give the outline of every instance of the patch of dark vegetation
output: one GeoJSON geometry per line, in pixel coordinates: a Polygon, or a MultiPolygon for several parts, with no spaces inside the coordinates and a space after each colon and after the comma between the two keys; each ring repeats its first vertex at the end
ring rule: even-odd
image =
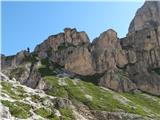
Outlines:
{"type": "Polygon", "coordinates": [[[157,68],[153,69],[153,71],[159,75],[160,75],[160,68],[157,68]]]}
{"type": "Polygon", "coordinates": [[[86,82],[90,82],[94,84],[94,85],[98,85],[99,81],[99,79],[105,74],[103,73],[99,74],[89,75],[85,76],[77,75],[75,76],[86,82]]]}
{"type": "Polygon", "coordinates": [[[60,65],[49,60],[48,56],[47,58],[41,60],[41,62],[42,66],[40,67],[38,68],[40,69],[38,69],[42,77],[51,75],[55,75],[54,71],[57,69],[60,69],[64,66],[60,66],[60,65]],[[52,66],[52,68],[49,67],[52,66]]]}
{"type": "Polygon", "coordinates": [[[48,56],[47,58],[43,59],[41,59],[41,64],[47,66],[45,67],[49,67],[50,63],[48,56]]]}
{"type": "Polygon", "coordinates": [[[70,43],[62,43],[58,46],[58,50],[60,50],[60,51],[65,49],[69,47],[74,47],[76,46],[70,43]]]}
{"type": "Polygon", "coordinates": [[[122,67],[121,67],[117,65],[115,66],[118,68],[124,70],[126,70],[127,66],[134,66],[136,62],[134,63],[130,63],[126,64],[122,67]]]}
{"type": "Polygon", "coordinates": [[[11,55],[13,56],[7,56],[5,57],[5,61],[9,61],[13,59],[15,56],[16,55],[11,55]]]}
{"type": "Polygon", "coordinates": [[[54,74],[53,71],[45,67],[46,68],[40,68],[38,69],[42,77],[46,76],[47,75],[53,75],[54,74]]]}
{"type": "Polygon", "coordinates": [[[26,69],[23,67],[17,67],[13,69],[12,69],[10,73],[10,76],[9,76],[12,80],[13,77],[18,78],[20,78],[23,73],[24,73],[26,69]]]}
{"type": "Polygon", "coordinates": [[[65,43],[61,43],[58,47],[58,50],[62,50],[66,48],[66,47],[65,43]]]}
{"type": "Polygon", "coordinates": [[[147,94],[153,97],[155,97],[160,98],[160,95],[156,95],[149,92],[145,91],[141,89],[137,89],[142,93],[147,94]]]}
{"type": "Polygon", "coordinates": [[[147,35],[147,39],[150,39],[152,37],[149,35],[147,35]]]}
{"type": "Polygon", "coordinates": [[[65,108],[60,108],[59,110],[62,115],[62,118],[60,119],[65,120],[75,120],[75,118],[71,109],[67,107],[65,108]]]}
{"type": "Polygon", "coordinates": [[[126,50],[133,49],[133,46],[131,45],[126,45],[128,46],[123,46],[122,49],[126,50]]]}
{"type": "Polygon", "coordinates": [[[140,73],[136,72],[131,75],[136,76],[140,73]]]}
{"type": "Polygon", "coordinates": [[[34,111],[36,114],[41,116],[42,117],[52,120],[58,120],[58,119],[55,114],[51,111],[45,108],[41,107],[42,108],[37,109],[34,111]]]}
{"type": "Polygon", "coordinates": [[[39,61],[38,60],[37,57],[38,59],[38,54],[35,52],[33,52],[29,54],[25,54],[25,58],[24,58],[23,62],[31,62],[33,64],[39,61]]]}
{"type": "Polygon", "coordinates": [[[52,56],[52,48],[50,48],[46,51],[48,56],[48,57],[52,56]]]}
{"type": "MultiPolygon", "coordinates": [[[[157,104],[158,100],[159,97],[158,97],[154,95],[146,93],[148,94],[145,93],[147,92],[141,91],[143,93],[122,93],[123,96],[137,104],[144,107],[144,106],[149,109],[155,113],[159,114],[160,112],[159,113],[160,106],[157,104]],[[149,96],[151,97],[146,97],[149,96]]],[[[141,111],[140,114],[142,115],[141,111]]]]}

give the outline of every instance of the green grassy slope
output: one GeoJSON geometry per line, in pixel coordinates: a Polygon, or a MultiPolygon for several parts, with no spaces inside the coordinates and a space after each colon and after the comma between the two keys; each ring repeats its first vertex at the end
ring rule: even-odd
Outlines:
{"type": "Polygon", "coordinates": [[[82,81],[82,80],[77,79],[73,79],[65,77],[63,78],[59,78],[55,76],[45,76],[44,79],[50,86],[50,89],[46,91],[47,94],[55,96],[68,98],[73,101],[78,101],[86,105],[92,110],[111,111],[122,111],[130,113],[134,113],[142,116],[151,118],[156,119],[160,119],[160,98],[158,97],[152,96],[142,93],[134,93],[136,94],[130,93],[117,93],[107,89],[99,87],[91,83],[82,81]]]}

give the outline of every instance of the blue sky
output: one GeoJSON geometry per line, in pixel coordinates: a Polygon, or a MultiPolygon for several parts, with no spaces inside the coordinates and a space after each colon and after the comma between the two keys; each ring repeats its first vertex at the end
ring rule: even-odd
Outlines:
{"type": "Polygon", "coordinates": [[[2,20],[2,46],[1,53],[6,55],[10,55],[15,54],[19,51],[27,48],[28,46],[32,51],[35,47],[35,46],[45,40],[48,36],[62,32],[65,27],[75,28],[79,31],[85,31],[88,35],[91,41],[96,37],[97,37],[104,31],[110,28],[114,29],[118,33],[118,37],[124,37],[127,33],[129,25],[134,16],[137,9],[143,5],[143,1],[139,2],[124,2],[126,1],[118,2],[78,2],[35,2],[2,2],[2,14],[1,12],[2,20]]]}

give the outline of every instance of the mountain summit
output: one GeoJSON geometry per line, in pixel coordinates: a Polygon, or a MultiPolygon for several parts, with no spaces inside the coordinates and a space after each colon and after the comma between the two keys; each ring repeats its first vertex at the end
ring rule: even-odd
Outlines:
{"type": "Polygon", "coordinates": [[[160,2],[156,1],[152,2],[154,1],[146,1],[143,6],[139,9],[138,10],[136,13],[136,14],[129,27],[129,33],[135,32],[136,31],[141,30],[148,27],[149,28],[154,28],[155,26],[159,26],[160,24],[160,2]]]}
{"type": "MultiPolygon", "coordinates": [[[[116,31],[110,29],[102,33],[90,43],[90,41],[87,35],[84,31],[78,31],[74,28],[65,28],[63,33],[50,36],[43,42],[36,46],[36,47],[32,53],[28,51],[21,51],[12,56],[1,56],[1,60],[2,72],[8,76],[10,80],[15,79],[24,85],[35,89],[39,89],[52,96],[66,98],[63,101],[58,99],[58,102],[53,104],[59,104],[51,107],[61,112],[60,116],[55,117],[55,119],[100,120],[141,120],[145,119],[150,120],[156,120],[160,119],[159,113],[156,109],[160,109],[160,104],[152,100],[160,101],[158,97],[160,94],[160,2],[156,1],[146,1],[142,7],[138,10],[129,27],[128,33],[125,38],[118,38],[116,31]],[[74,115],[67,116],[65,113],[66,108],[64,104],[67,104],[67,110],[69,109],[74,111],[74,115]],[[152,102],[153,105],[146,106],[152,102]],[[140,97],[140,101],[137,97],[140,97]],[[76,114],[78,110],[79,114],[76,114]]],[[[3,85],[4,89],[7,86],[3,85]]],[[[8,103],[4,102],[5,106],[8,103]]],[[[46,118],[47,119],[51,119],[50,117],[46,118]]]]}

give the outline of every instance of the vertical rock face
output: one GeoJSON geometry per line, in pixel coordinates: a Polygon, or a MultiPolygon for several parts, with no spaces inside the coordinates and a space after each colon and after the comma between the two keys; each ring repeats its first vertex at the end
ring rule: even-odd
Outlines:
{"type": "Polygon", "coordinates": [[[15,67],[20,64],[22,64],[26,56],[30,55],[29,54],[27,51],[23,50],[19,52],[15,55],[9,56],[7,56],[1,55],[1,65],[2,69],[6,69],[10,67],[15,67]]]}
{"type": "Polygon", "coordinates": [[[136,15],[132,21],[129,27],[129,33],[133,33],[132,32],[134,33],[136,31],[141,30],[145,28],[151,28],[153,27],[154,29],[154,26],[160,25],[160,2],[158,1],[146,1],[143,6],[139,9],[138,10],[136,13],[136,15]]]}
{"type": "Polygon", "coordinates": [[[35,52],[37,52],[39,57],[42,59],[46,57],[47,57],[53,62],[57,63],[62,66],[67,70],[80,75],[86,75],[103,74],[105,75],[100,78],[99,79],[100,83],[99,84],[117,91],[128,91],[133,88],[132,82],[128,79],[128,76],[126,72],[120,69],[125,67],[128,62],[126,55],[124,50],[122,50],[119,39],[118,40],[117,34],[114,30],[110,29],[104,32],[97,38],[91,43],[89,43],[89,40],[85,32],[77,32],[76,29],[66,28],[63,33],[58,34],[50,37],[45,41],[41,44],[39,45],[35,48],[35,52]],[[124,88],[123,89],[124,86],[128,86],[124,88]]]}
{"type": "Polygon", "coordinates": [[[160,26],[160,2],[156,1],[152,2],[148,1],[137,11],[136,15],[130,25],[129,30],[127,37],[122,39],[121,42],[122,47],[126,52],[127,57],[130,64],[127,66],[127,70],[130,76],[130,79],[137,85],[138,89],[140,89],[143,91],[148,92],[152,94],[160,95],[160,77],[159,73],[160,67],[160,26]]]}
{"type": "Polygon", "coordinates": [[[93,41],[92,50],[93,48],[92,52],[93,58],[95,62],[95,71],[99,73],[102,73],[106,71],[107,70],[112,70],[117,68],[117,66],[121,67],[125,67],[123,66],[129,62],[127,60],[125,54],[120,45],[120,42],[118,41],[117,34],[116,32],[110,29],[105,32],[104,32],[97,38],[93,41]]]}
{"type": "MultiPolygon", "coordinates": [[[[99,85],[106,87],[119,92],[132,90],[137,89],[156,95],[160,95],[160,30],[160,2],[156,1],[153,2],[147,1],[137,12],[129,27],[129,31],[126,37],[119,40],[117,34],[114,30],[110,29],[104,32],[91,43],[89,42],[89,38],[85,32],[79,32],[75,29],[65,28],[63,33],[60,33],[56,35],[49,36],[45,41],[40,44],[35,48],[34,52],[37,56],[39,61],[47,58],[51,63],[55,63],[61,66],[66,70],[73,73],[83,76],[98,76],[99,85]]],[[[3,71],[18,67],[18,71],[12,71],[14,76],[20,81],[28,86],[35,88],[38,83],[41,79],[41,75],[39,73],[37,69],[37,62],[31,62],[28,66],[30,67],[24,67],[22,66],[27,55],[34,57],[33,55],[26,52],[27,51],[22,51],[16,55],[7,57],[3,56],[1,61],[2,69],[3,71]],[[25,70],[20,68],[25,68],[25,70]]],[[[54,67],[51,64],[50,67],[54,67]]]]}
{"type": "Polygon", "coordinates": [[[75,73],[83,75],[93,74],[92,61],[91,54],[89,51],[89,39],[86,33],[84,32],[77,32],[77,30],[76,29],[66,28],[64,29],[64,33],[56,34],[58,35],[51,36],[45,41],[41,44],[36,47],[35,49],[36,53],[37,51],[40,58],[42,58],[49,57],[51,61],[57,63],[62,66],[64,66],[64,68],[75,73]]]}
{"type": "Polygon", "coordinates": [[[29,72],[30,72],[31,64],[32,63],[25,62],[27,57],[28,57],[30,53],[28,53],[28,52],[24,50],[19,52],[15,55],[10,56],[6,56],[2,55],[1,58],[1,64],[2,72],[11,77],[12,79],[13,77],[19,80],[22,85],[28,78],[29,72]]]}
{"type": "Polygon", "coordinates": [[[94,69],[96,72],[97,73],[104,73],[104,75],[100,78],[99,85],[109,88],[113,90],[121,92],[122,91],[129,91],[135,88],[135,87],[131,81],[129,80],[128,75],[125,71],[122,70],[128,62],[125,52],[121,47],[120,42],[117,37],[117,33],[113,30],[109,29],[101,34],[100,36],[93,41],[92,46],[92,55],[94,62],[94,69]]]}
{"type": "Polygon", "coordinates": [[[73,53],[66,58],[65,69],[69,70],[70,71],[74,72],[78,74],[85,75],[93,74],[94,72],[93,68],[92,63],[91,53],[89,51],[87,47],[82,47],[84,46],[80,47],[79,47],[73,51],[73,53]]]}
{"type": "MultiPolygon", "coordinates": [[[[81,45],[89,43],[89,39],[86,33],[82,31],[83,32],[77,32],[77,31],[74,27],[74,29],[69,28],[65,28],[64,31],[64,33],[60,33],[56,35],[49,36],[47,40],[46,40],[42,43],[38,45],[35,49],[35,51],[43,53],[44,52],[50,52],[49,50],[57,51],[68,47],[81,45]]],[[[44,56],[39,56],[42,57],[44,56]]]]}

